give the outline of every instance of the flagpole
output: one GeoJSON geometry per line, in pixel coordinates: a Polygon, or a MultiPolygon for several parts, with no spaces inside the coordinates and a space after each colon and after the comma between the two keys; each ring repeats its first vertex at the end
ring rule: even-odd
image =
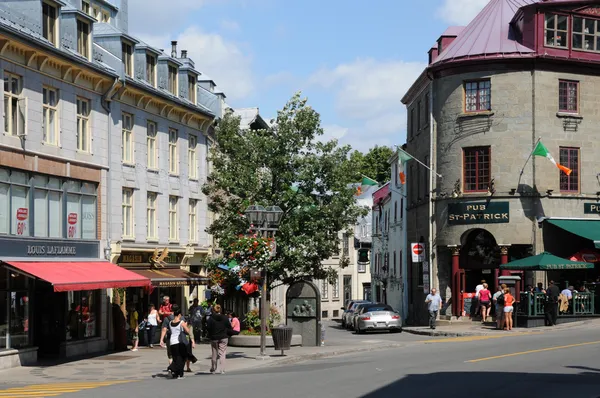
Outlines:
{"type": "MultiPolygon", "coordinates": [[[[531,158],[536,148],[538,143],[541,141],[541,137],[539,137],[534,146],[523,167],[520,172],[520,177],[523,175],[524,171],[525,168],[528,162],[531,158]]],[[[519,181],[520,183],[520,179],[519,177],[519,181]]]]}
{"type": "Polygon", "coordinates": [[[438,173],[427,165],[420,161],[415,157],[411,155],[407,152],[400,148],[397,149],[400,151],[401,151],[407,155],[413,160],[415,160],[415,161],[429,170],[440,178],[442,178],[442,175],[438,173]]]}

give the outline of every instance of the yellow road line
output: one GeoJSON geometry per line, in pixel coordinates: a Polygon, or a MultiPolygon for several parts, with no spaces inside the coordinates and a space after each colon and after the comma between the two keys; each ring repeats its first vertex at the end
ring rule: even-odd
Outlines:
{"type": "Polygon", "coordinates": [[[121,384],[133,382],[137,380],[116,380],[118,381],[90,382],[80,382],[48,384],[40,384],[11,388],[0,391],[0,398],[9,398],[7,397],[20,398],[47,397],[52,397],[69,393],[121,384]]]}
{"type": "Polygon", "coordinates": [[[493,339],[512,337],[527,336],[531,335],[540,334],[540,332],[525,332],[517,334],[502,334],[496,335],[474,336],[448,337],[446,338],[416,341],[419,343],[435,343],[458,342],[468,342],[484,340],[493,339]]]}
{"type": "Polygon", "coordinates": [[[467,361],[464,361],[468,363],[473,363],[490,360],[503,358],[524,355],[543,352],[569,348],[585,346],[589,345],[600,344],[600,341],[593,341],[595,342],[590,342],[574,344],[562,346],[551,347],[540,349],[512,353],[489,357],[476,359],[467,361]]]}

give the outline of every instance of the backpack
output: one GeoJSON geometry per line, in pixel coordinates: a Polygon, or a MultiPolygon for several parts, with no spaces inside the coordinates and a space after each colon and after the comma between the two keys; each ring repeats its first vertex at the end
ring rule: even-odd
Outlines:
{"type": "Polygon", "coordinates": [[[499,295],[496,301],[497,304],[500,305],[504,305],[505,303],[505,301],[504,294],[500,294],[502,295],[499,295]]]}

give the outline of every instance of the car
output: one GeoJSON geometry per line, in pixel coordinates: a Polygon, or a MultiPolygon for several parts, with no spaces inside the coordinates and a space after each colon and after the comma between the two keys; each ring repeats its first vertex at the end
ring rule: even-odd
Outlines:
{"type": "Polygon", "coordinates": [[[360,334],[368,331],[383,330],[387,330],[393,332],[402,332],[402,320],[399,313],[390,306],[382,303],[375,304],[370,304],[362,307],[360,313],[355,316],[355,333],[360,334]]]}
{"type": "Polygon", "coordinates": [[[346,325],[346,329],[350,330],[354,330],[355,328],[357,315],[359,314],[363,307],[372,303],[368,302],[366,303],[361,303],[355,304],[355,306],[352,312],[347,319],[346,325]]]}
{"type": "Polygon", "coordinates": [[[341,320],[342,327],[347,327],[347,322],[354,310],[357,305],[363,303],[368,303],[368,301],[364,300],[351,300],[353,301],[349,301],[345,308],[342,308],[343,311],[342,315],[341,320]]]}

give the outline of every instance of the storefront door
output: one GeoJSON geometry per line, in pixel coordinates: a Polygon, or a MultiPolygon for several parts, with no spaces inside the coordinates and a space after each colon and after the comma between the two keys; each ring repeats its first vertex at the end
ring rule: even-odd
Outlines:
{"type": "Polygon", "coordinates": [[[65,341],[66,336],[65,313],[67,302],[65,293],[55,293],[51,285],[41,281],[36,284],[35,299],[36,308],[35,309],[34,345],[38,347],[38,356],[41,358],[51,358],[59,356],[61,343],[65,341]]]}

